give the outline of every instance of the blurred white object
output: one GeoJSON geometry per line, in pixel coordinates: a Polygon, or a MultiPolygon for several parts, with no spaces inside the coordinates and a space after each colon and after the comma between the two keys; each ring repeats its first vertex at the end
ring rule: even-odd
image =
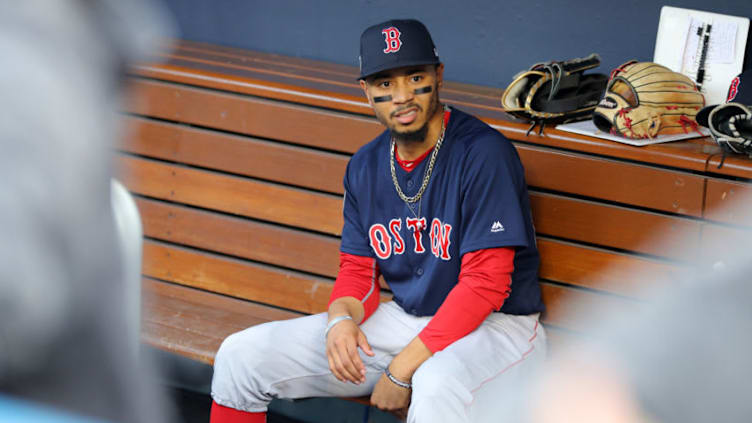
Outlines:
{"type": "Polygon", "coordinates": [[[140,346],[141,269],[142,255],[142,239],[143,231],[139,212],[133,197],[119,181],[111,179],[111,201],[122,260],[123,285],[124,291],[123,300],[126,322],[129,338],[129,344],[133,349],[134,357],[137,357],[140,346]]]}

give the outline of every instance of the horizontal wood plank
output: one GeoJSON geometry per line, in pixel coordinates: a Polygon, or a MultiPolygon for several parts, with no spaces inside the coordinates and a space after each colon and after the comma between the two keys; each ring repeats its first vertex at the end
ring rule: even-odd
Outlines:
{"type": "Polygon", "coordinates": [[[530,123],[521,121],[507,121],[490,118],[484,118],[486,122],[512,140],[575,152],[592,154],[626,160],[699,172],[705,171],[707,158],[717,150],[717,145],[707,137],[686,140],[680,142],[662,143],[645,146],[637,148],[631,145],[619,142],[582,135],[558,129],[554,126],[546,126],[542,135],[538,135],[537,131],[533,131],[528,134],[530,123]]]}
{"type": "MultiPolygon", "coordinates": [[[[752,180],[752,160],[747,156],[740,154],[729,154],[724,157],[719,148],[708,160],[707,163],[706,172],[713,174],[743,178],[748,180],[752,180]]],[[[714,147],[718,147],[716,143],[714,147]]]]}
{"type": "Polygon", "coordinates": [[[173,285],[145,277],[143,282],[142,341],[161,349],[183,355],[213,365],[214,356],[223,339],[240,328],[248,327],[268,321],[289,319],[300,316],[299,314],[217,295],[186,287],[173,285]],[[187,316],[201,317],[189,326],[182,324],[181,318],[187,316]],[[174,322],[172,326],[164,322],[174,322]]]}
{"type": "Polygon", "coordinates": [[[121,155],[118,159],[119,176],[126,188],[137,194],[211,209],[233,214],[312,230],[337,235],[341,232],[343,222],[341,212],[343,199],[339,196],[320,193],[201,170],[140,158],[121,155]]]}
{"type": "Polygon", "coordinates": [[[358,75],[357,68],[353,66],[277,54],[250,50],[188,40],[176,40],[162,50],[171,54],[178,54],[201,57],[207,53],[217,57],[216,63],[220,64],[226,62],[253,67],[261,65],[267,65],[278,66],[284,69],[294,69],[300,71],[315,71],[322,75],[337,76],[357,87],[356,79],[358,75]]]}
{"type": "Polygon", "coordinates": [[[640,303],[636,301],[607,294],[602,294],[543,282],[541,286],[543,300],[546,306],[546,311],[542,317],[543,323],[565,329],[582,333],[586,333],[595,327],[594,316],[599,316],[603,313],[626,313],[637,310],[640,303]]]}
{"type": "Polygon", "coordinates": [[[688,267],[682,267],[677,265],[627,254],[615,253],[594,248],[547,239],[538,239],[538,247],[541,257],[539,275],[542,279],[595,289],[612,293],[640,298],[645,290],[654,289],[668,285],[679,280],[682,275],[688,272],[688,267]]]}
{"type": "Polygon", "coordinates": [[[258,137],[317,147],[341,152],[352,153],[385,130],[375,119],[356,116],[298,105],[189,87],[170,83],[136,79],[133,83],[133,100],[126,105],[126,110],[132,113],[228,131],[258,137]]]}
{"type": "Polygon", "coordinates": [[[265,141],[253,138],[200,129],[187,126],[135,117],[126,117],[126,124],[129,129],[129,135],[119,147],[124,151],[145,156],[213,169],[235,174],[339,194],[343,193],[342,181],[349,156],[265,141]]]}
{"type": "Polygon", "coordinates": [[[333,285],[333,280],[303,274],[212,254],[146,240],[144,247],[143,273],[151,277],[251,301],[288,309],[307,314],[319,313],[326,310],[333,285]]]}
{"type": "Polygon", "coordinates": [[[702,213],[704,182],[703,177],[686,173],[666,170],[646,166],[590,157],[580,154],[562,152],[518,144],[517,148],[525,168],[526,181],[530,186],[648,208],[667,212],[700,217],[702,213]]]}
{"type": "Polygon", "coordinates": [[[336,277],[339,264],[339,239],[281,227],[194,209],[147,199],[137,199],[137,204],[142,217],[145,236],[170,242],[224,254],[329,277],[336,277]]]}
{"type": "Polygon", "coordinates": [[[545,235],[614,248],[675,259],[690,260],[696,257],[700,234],[701,223],[695,220],[664,215],[616,206],[602,204],[592,201],[580,200],[556,195],[531,192],[531,207],[536,230],[539,235],[545,235]]]}
{"type": "Polygon", "coordinates": [[[156,311],[148,310],[144,311],[152,317],[150,319],[144,318],[141,324],[141,341],[146,344],[158,349],[182,356],[200,362],[213,365],[215,355],[221,344],[221,340],[201,334],[194,333],[188,328],[178,328],[166,326],[160,323],[161,316],[156,311]]]}
{"type": "MultiPolygon", "coordinates": [[[[176,59],[169,59],[165,62],[158,65],[148,64],[142,64],[133,66],[130,71],[135,77],[128,82],[132,85],[138,80],[135,76],[184,84],[188,85],[225,91],[295,103],[310,106],[353,113],[366,116],[373,115],[372,107],[359,95],[334,94],[318,84],[301,84],[297,83],[292,84],[288,81],[278,82],[270,81],[265,74],[248,74],[242,71],[232,70],[228,71],[221,66],[203,65],[198,70],[193,62],[176,59]]],[[[131,97],[140,95],[135,90],[131,90],[131,97]]]]}
{"type": "Polygon", "coordinates": [[[752,184],[722,180],[713,178],[709,178],[707,182],[706,195],[706,203],[704,216],[706,219],[738,225],[748,226],[752,227],[752,209],[749,205],[752,198],[752,184]]]}

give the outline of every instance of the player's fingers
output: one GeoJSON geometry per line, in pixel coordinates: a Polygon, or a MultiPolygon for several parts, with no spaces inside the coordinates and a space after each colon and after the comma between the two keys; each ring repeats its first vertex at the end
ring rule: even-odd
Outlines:
{"type": "Polygon", "coordinates": [[[358,346],[369,356],[373,356],[375,355],[372,349],[367,340],[367,338],[363,332],[362,331],[359,333],[358,340],[358,346]]]}
{"type": "Polygon", "coordinates": [[[358,352],[357,344],[353,343],[354,344],[348,345],[348,352],[350,359],[353,364],[358,375],[358,382],[365,382],[365,367],[358,352]]]}
{"type": "Polygon", "coordinates": [[[348,376],[339,354],[335,351],[332,355],[332,359],[334,366],[334,374],[340,381],[345,382],[349,380],[348,376]]]}
{"type": "Polygon", "coordinates": [[[327,356],[328,361],[330,370],[335,377],[336,378],[340,381],[344,382],[345,381],[338,369],[336,364],[332,355],[328,353],[327,356]]]}
{"type": "Polygon", "coordinates": [[[338,358],[342,366],[340,369],[344,377],[354,383],[358,383],[361,380],[360,373],[356,368],[350,356],[349,351],[348,344],[347,340],[342,342],[338,343],[337,348],[338,358]]]}

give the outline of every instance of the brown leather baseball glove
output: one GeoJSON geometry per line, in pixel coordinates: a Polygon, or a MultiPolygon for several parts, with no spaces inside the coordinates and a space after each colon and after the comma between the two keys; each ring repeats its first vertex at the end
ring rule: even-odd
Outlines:
{"type": "Polygon", "coordinates": [[[603,98],[595,109],[593,119],[596,126],[602,131],[635,139],[653,138],[658,135],[685,133],[699,130],[694,116],[705,104],[704,97],[691,79],[656,63],[631,61],[621,66],[612,72],[603,98]]]}

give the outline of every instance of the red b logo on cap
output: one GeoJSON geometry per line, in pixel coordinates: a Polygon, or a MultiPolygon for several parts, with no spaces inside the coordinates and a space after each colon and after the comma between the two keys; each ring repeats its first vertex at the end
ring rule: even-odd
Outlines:
{"type": "Polygon", "coordinates": [[[386,47],[383,51],[385,53],[391,53],[399,51],[402,43],[400,39],[401,34],[399,30],[395,27],[391,27],[381,30],[385,37],[386,47]]]}

